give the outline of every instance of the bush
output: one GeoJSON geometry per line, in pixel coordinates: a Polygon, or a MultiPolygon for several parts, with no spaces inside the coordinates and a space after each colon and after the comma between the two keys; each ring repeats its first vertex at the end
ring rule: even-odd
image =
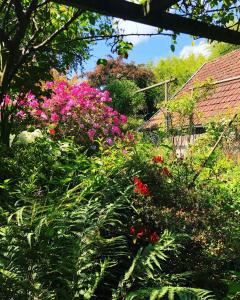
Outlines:
{"type": "Polygon", "coordinates": [[[167,193],[170,175],[165,165],[157,170],[155,164],[161,164],[158,158],[146,162],[149,146],[139,144],[136,149],[117,142],[114,147],[106,149],[100,147],[98,155],[87,156],[81,148],[70,140],[54,141],[44,135],[28,145],[13,143],[11,156],[5,157],[1,156],[1,165],[11,165],[13,170],[1,183],[1,237],[0,242],[1,266],[0,270],[1,290],[1,299],[94,299],[146,299],[151,296],[173,294],[206,299],[208,294],[200,289],[176,288],[170,287],[170,283],[178,284],[173,275],[174,262],[180,254],[181,250],[175,237],[158,224],[154,218],[150,219],[146,218],[151,208],[150,204],[156,201],[154,195],[161,191],[163,199],[167,193]],[[150,184],[150,171],[159,177],[156,185],[150,184]]]}
{"type": "Polygon", "coordinates": [[[17,111],[11,111],[22,126],[27,123],[29,128],[15,137],[8,152],[2,152],[0,156],[0,236],[0,265],[1,299],[113,299],[213,299],[207,290],[212,290],[218,299],[224,299],[230,287],[229,297],[234,298],[239,290],[239,232],[240,192],[238,179],[240,172],[239,164],[224,155],[224,145],[220,145],[197,178],[194,186],[190,184],[201,166],[211,145],[220,136],[219,127],[210,126],[209,132],[190,147],[184,158],[177,158],[169,142],[156,147],[149,142],[143,141],[141,134],[130,132],[107,132],[101,135],[104,129],[122,125],[126,119],[112,109],[105,110],[108,94],[79,83],[70,83],[60,80],[46,85],[50,90],[45,90],[46,95],[39,101],[30,93],[24,98],[16,100],[17,105],[9,100],[9,113],[12,108],[21,107],[19,116],[17,111]],[[94,113],[101,121],[93,138],[78,123],[83,121],[88,131],[92,129],[94,113]],[[79,133],[90,140],[79,143],[78,137],[79,133]],[[114,135],[114,143],[105,142],[114,135]],[[88,151],[97,144],[96,151],[88,151]],[[36,128],[33,122],[43,129],[36,128]],[[49,136],[46,131],[53,130],[49,136]]]}
{"type": "Polygon", "coordinates": [[[137,93],[135,92],[139,89],[137,86],[133,81],[127,80],[113,80],[107,84],[106,88],[110,93],[112,100],[111,104],[113,108],[120,112],[121,113],[129,116],[130,115],[136,115],[139,111],[144,109],[144,102],[145,102],[143,93],[137,93]]]}
{"type": "Polygon", "coordinates": [[[30,125],[31,123],[38,127],[46,128],[51,135],[57,135],[57,138],[69,136],[74,137],[75,141],[83,145],[93,144],[96,139],[103,139],[105,143],[111,145],[115,139],[122,138],[121,126],[128,120],[125,116],[120,114],[107,104],[111,102],[108,91],[102,91],[90,87],[87,83],[71,82],[63,78],[58,78],[53,82],[47,82],[42,84],[42,91],[43,95],[38,99],[30,92],[13,100],[6,96],[7,102],[3,109],[7,117],[6,122],[10,124],[10,128],[14,123],[17,133],[17,129],[21,123],[30,125]]]}

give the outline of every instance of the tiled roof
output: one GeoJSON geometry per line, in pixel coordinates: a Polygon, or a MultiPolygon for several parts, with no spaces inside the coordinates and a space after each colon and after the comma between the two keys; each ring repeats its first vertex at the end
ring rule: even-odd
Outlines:
{"type": "MultiPolygon", "coordinates": [[[[174,101],[175,98],[184,94],[190,92],[196,82],[201,82],[211,77],[216,83],[213,90],[206,98],[199,101],[196,108],[196,113],[194,116],[194,124],[197,125],[205,124],[214,118],[228,116],[233,114],[238,110],[240,110],[240,49],[231,52],[214,60],[207,62],[196,72],[170,101],[174,101]]],[[[165,122],[165,118],[162,110],[160,110],[144,124],[143,128],[148,129],[157,127],[165,122]]],[[[177,116],[175,116],[175,122],[176,124],[177,116]]]]}

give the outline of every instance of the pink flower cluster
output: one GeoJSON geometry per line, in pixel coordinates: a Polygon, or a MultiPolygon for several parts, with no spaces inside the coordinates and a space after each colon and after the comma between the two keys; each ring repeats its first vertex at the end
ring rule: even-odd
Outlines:
{"type": "Polygon", "coordinates": [[[3,116],[7,117],[8,121],[11,122],[18,120],[18,124],[25,120],[25,119],[27,115],[26,111],[26,107],[28,111],[28,100],[21,94],[20,94],[12,99],[9,95],[5,95],[0,105],[0,122],[1,120],[2,115],[3,116]]]}
{"type": "MultiPolygon", "coordinates": [[[[43,96],[38,99],[30,92],[23,99],[18,102],[20,108],[16,114],[17,117],[23,118],[28,114],[34,119],[37,124],[50,130],[55,134],[61,136],[74,136],[77,141],[81,143],[92,143],[97,139],[103,139],[107,145],[112,145],[117,138],[123,138],[121,127],[127,120],[126,116],[120,114],[107,104],[111,101],[108,91],[103,91],[91,87],[86,82],[78,83],[72,83],[63,79],[52,82],[46,82],[43,86],[43,92],[48,96],[43,96]]],[[[6,104],[10,103],[10,98],[6,95],[5,100],[6,104]]]]}
{"type": "Polygon", "coordinates": [[[50,96],[46,97],[42,97],[43,102],[37,107],[33,107],[33,114],[44,123],[56,130],[57,134],[74,136],[79,142],[92,142],[97,139],[103,138],[107,144],[111,145],[116,137],[122,137],[120,126],[126,122],[127,120],[126,116],[120,114],[111,107],[106,104],[111,101],[108,91],[102,91],[98,89],[90,87],[86,82],[72,84],[64,80],[60,80],[58,81],[45,83],[45,90],[51,90],[50,96]]]}

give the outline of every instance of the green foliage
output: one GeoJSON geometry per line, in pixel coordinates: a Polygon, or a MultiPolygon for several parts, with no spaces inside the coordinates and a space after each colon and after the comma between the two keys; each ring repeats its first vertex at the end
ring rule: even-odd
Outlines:
{"type": "MultiPolygon", "coordinates": [[[[147,87],[152,84],[157,82],[154,74],[152,70],[148,67],[142,64],[138,65],[133,63],[127,63],[120,57],[114,59],[110,57],[107,61],[106,59],[104,65],[97,65],[94,71],[87,73],[88,78],[91,84],[91,85],[99,87],[108,86],[112,81],[119,80],[129,80],[135,83],[138,88],[139,89],[147,87]]],[[[156,108],[156,99],[158,99],[158,90],[157,88],[144,92],[145,104],[145,114],[149,117],[155,112],[156,108]]]]}
{"type": "Polygon", "coordinates": [[[152,144],[141,141],[141,134],[135,136],[135,143],[129,144],[121,142],[107,148],[99,141],[98,151],[94,153],[83,149],[70,140],[54,141],[48,137],[39,135],[27,144],[15,139],[9,152],[0,156],[1,169],[0,174],[0,263],[1,299],[95,299],[214,299],[213,294],[208,292],[212,290],[217,299],[224,299],[230,287],[229,297],[235,297],[233,288],[238,281],[230,275],[234,272],[239,272],[239,230],[240,192],[238,179],[240,174],[239,164],[224,156],[223,152],[233,131],[229,129],[229,137],[226,133],[225,144],[219,148],[197,180],[195,188],[189,189],[188,185],[214,141],[218,138],[220,131],[212,124],[207,134],[190,148],[184,159],[177,158],[169,147],[154,148],[152,144]],[[151,193],[142,195],[136,188],[134,177],[138,177],[151,193]],[[151,239],[154,232],[155,239],[151,239]]]}
{"type": "Polygon", "coordinates": [[[178,133],[183,135],[185,133],[192,134],[194,122],[193,117],[194,115],[200,119],[201,119],[201,113],[196,112],[196,107],[199,101],[206,98],[214,92],[214,87],[212,84],[213,80],[210,78],[202,82],[196,82],[192,90],[179,95],[169,101],[165,101],[161,106],[166,109],[166,112],[171,120],[171,124],[168,124],[169,128],[168,129],[172,132],[177,131],[178,133]]]}
{"type": "Polygon", "coordinates": [[[211,45],[211,54],[210,59],[214,59],[219,57],[220,56],[224,55],[232,51],[239,49],[239,47],[238,45],[234,45],[221,42],[213,42],[211,45]]]}
{"type": "MultiPolygon", "coordinates": [[[[0,25],[1,29],[0,44],[0,98],[5,93],[34,90],[39,90],[36,84],[41,80],[47,80],[51,79],[50,72],[52,68],[56,69],[60,72],[79,70],[85,60],[89,59],[91,48],[99,37],[111,38],[111,35],[118,33],[118,29],[112,25],[112,19],[97,13],[81,10],[59,4],[52,1],[39,0],[29,1],[31,0],[13,2],[9,0],[5,0],[1,2],[0,11],[0,25]]],[[[111,51],[117,52],[126,57],[128,52],[132,46],[130,43],[123,41],[122,37],[115,37],[111,51]]]]}
{"type": "Polygon", "coordinates": [[[127,300],[140,299],[138,300],[145,299],[153,300],[158,299],[167,299],[172,300],[176,299],[177,295],[177,299],[184,300],[211,300],[216,298],[209,292],[204,290],[191,288],[177,287],[162,287],[164,288],[159,288],[145,289],[130,293],[126,299],[127,300]]]}
{"type": "MultiPolygon", "coordinates": [[[[133,148],[126,145],[117,144],[113,147],[105,149],[100,145],[98,155],[88,156],[81,148],[69,140],[55,142],[45,137],[38,137],[32,143],[26,144],[13,143],[9,156],[1,155],[1,178],[0,191],[1,207],[0,218],[1,222],[0,261],[1,299],[94,299],[117,299],[147,287],[152,288],[183,284],[174,279],[173,258],[177,258],[181,249],[174,236],[160,227],[154,219],[149,223],[147,216],[150,199],[143,199],[133,192],[132,179],[136,173],[148,179],[151,173],[159,177],[157,170],[147,161],[152,146],[140,144],[133,148]],[[136,222],[143,222],[144,226],[155,227],[160,236],[158,242],[150,243],[146,238],[138,239],[135,243],[129,233],[129,227],[136,222]],[[136,202],[137,198],[147,203],[139,206],[136,202]]],[[[160,176],[161,185],[157,182],[163,196],[169,191],[169,186],[165,191],[164,186],[168,181],[160,176]]],[[[154,183],[148,185],[153,189],[154,183]]],[[[190,290],[184,289],[187,294],[190,290]]]]}
{"type": "Polygon", "coordinates": [[[137,85],[132,81],[128,80],[112,80],[114,81],[110,81],[107,85],[106,88],[110,93],[111,99],[112,97],[112,101],[110,104],[112,107],[121,113],[127,115],[135,115],[141,110],[144,108],[144,101],[145,103],[144,94],[142,93],[135,93],[138,89],[137,85]]]}
{"type": "Polygon", "coordinates": [[[103,277],[122,259],[128,255],[127,240],[122,234],[125,230],[123,210],[126,214],[131,208],[127,206],[129,190],[129,184],[124,184],[125,188],[120,191],[117,187],[119,183],[114,183],[111,178],[116,169],[109,171],[107,167],[98,173],[101,162],[98,158],[91,160],[76,146],[70,141],[56,143],[46,139],[40,140],[26,146],[17,147],[13,160],[15,164],[15,177],[9,191],[6,179],[1,186],[1,242],[1,299],[24,299],[28,298],[51,299],[59,298],[64,299],[91,299],[103,277]],[[111,196],[115,189],[120,192],[115,193],[114,202],[111,196]]]}
{"type": "MultiPolygon", "coordinates": [[[[153,70],[159,82],[160,81],[168,80],[171,78],[177,78],[177,83],[171,83],[170,88],[170,94],[172,95],[186,83],[186,82],[193,74],[206,60],[206,58],[202,56],[197,56],[191,55],[186,58],[184,58],[173,56],[165,59],[161,59],[154,67],[153,65],[153,70]]],[[[161,99],[164,100],[164,90],[162,89],[161,99]]]]}

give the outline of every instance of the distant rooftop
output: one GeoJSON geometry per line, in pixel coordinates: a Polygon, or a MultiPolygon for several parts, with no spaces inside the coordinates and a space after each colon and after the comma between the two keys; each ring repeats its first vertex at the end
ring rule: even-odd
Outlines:
{"type": "MultiPolygon", "coordinates": [[[[199,69],[174,96],[170,101],[174,101],[175,98],[191,91],[193,88],[196,82],[201,82],[211,78],[215,81],[213,92],[209,94],[206,98],[199,101],[196,107],[196,112],[194,116],[194,125],[197,126],[205,124],[213,119],[217,117],[223,118],[227,116],[232,115],[237,112],[238,109],[240,113],[240,48],[216,59],[203,64],[199,69]]],[[[144,124],[143,129],[152,129],[157,127],[165,122],[165,117],[163,111],[160,109],[157,113],[144,124]]],[[[176,123],[177,116],[175,116],[175,122],[172,123],[176,123]]]]}

